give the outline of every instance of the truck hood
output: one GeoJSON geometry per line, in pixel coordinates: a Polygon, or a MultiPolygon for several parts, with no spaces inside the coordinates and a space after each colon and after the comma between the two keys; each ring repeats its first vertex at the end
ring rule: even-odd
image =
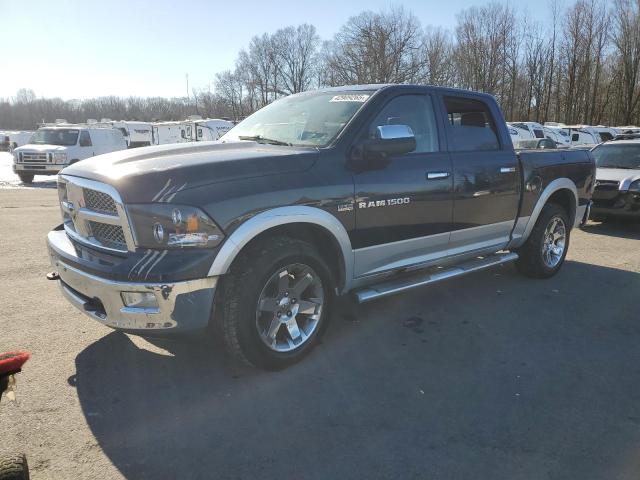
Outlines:
{"type": "Polygon", "coordinates": [[[260,144],[247,141],[223,143],[216,141],[193,144],[177,144],[138,148],[120,151],[94,157],[74,164],[64,169],[60,174],[80,177],[106,183],[115,187],[126,203],[142,203],[166,200],[166,193],[174,194],[180,191],[210,184],[247,178],[308,170],[318,158],[318,151],[313,148],[301,148],[260,144]]]}
{"type": "Polygon", "coordinates": [[[627,169],[605,168],[597,168],[596,180],[617,181],[620,182],[620,190],[627,190],[630,184],[637,180],[640,180],[640,169],[627,169]]]}
{"type": "Polygon", "coordinates": [[[15,149],[14,152],[40,152],[38,153],[45,152],[56,152],[61,151],[63,152],[67,150],[67,146],[54,145],[48,144],[27,144],[29,145],[24,145],[15,149]]]}

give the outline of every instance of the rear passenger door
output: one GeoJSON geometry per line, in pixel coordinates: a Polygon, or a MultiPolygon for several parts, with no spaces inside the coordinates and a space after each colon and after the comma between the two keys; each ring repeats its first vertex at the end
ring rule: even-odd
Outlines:
{"type": "Polygon", "coordinates": [[[520,174],[516,155],[509,143],[501,143],[494,114],[489,104],[477,97],[452,95],[442,97],[447,119],[447,132],[448,146],[453,166],[453,228],[450,239],[449,255],[463,254],[507,244],[516,219],[520,197],[520,174]]]}
{"type": "Polygon", "coordinates": [[[422,94],[402,94],[389,99],[367,125],[359,141],[374,137],[377,126],[390,125],[405,125],[410,127],[416,139],[416,148],[413,152],[388,157],[386,165],[354,174],[355,192],[356,227],[351,238],[355,253],[355,276],[365,276],[423,262],[446,255],[452,216],[452,180],[450,159],[443,147],[444,139],[431,95],[422,94]]]}

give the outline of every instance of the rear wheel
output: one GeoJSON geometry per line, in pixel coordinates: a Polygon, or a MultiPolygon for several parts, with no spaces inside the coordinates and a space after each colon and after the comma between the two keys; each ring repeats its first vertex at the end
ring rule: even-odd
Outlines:
{"type": "Polygon", "coordinates": [[[220,291],[220,301],[216,309],[217,323],[221,328],[227,349],[238,358],[254,366],[267,369],[280,369],[299,361],[315,347],[328,323],[329,315],[328,310],[333,298],[332,277],[324,261],[312,245],[304,241],[282,237],[277,237],[265,241],[246,252],[234,263],[229,274],[223,278],[220,291]]]}
{"type": "Polygon", "coordinates": [[[25,454],[18,454],[0,458],[0,480],[29,480],[29,471],[25,454]]]}
{"type": "Polygon", "coordinates": [[[548,278],[556,274],[562,266],[568,250],[570,237],[569,216],[564,208],[552,203],[545,205],[529,237],[525,243],[517,252],[519,256],[516,266],[521,273],[534,278],[548,278]]]}
{"type": "Polygon", "coordinates": [[[34,176],[33,174],[29,174],[19,173],[18,175],[22,183],[29,184],[30,184],[33,182],[34,176]]]}

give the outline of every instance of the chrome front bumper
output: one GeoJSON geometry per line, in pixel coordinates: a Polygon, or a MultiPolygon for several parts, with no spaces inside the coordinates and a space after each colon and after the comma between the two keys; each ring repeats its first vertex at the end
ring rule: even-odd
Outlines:
{"type": "Polygon", "coordinates": [[[208,277],[200,279],[177,282],[157,283],[139,283],[114,281],[90,274],[68,264],[56,251],[56,247],[52,242],[57,232],[49,232],[48,243],[51,261],[59,276],[59,285],[63,294],[71,304],[90,317],[111,328],[120,329],[142,334],[150,334],[154,332],[188,331],[201,329],[207,327],[211,314],[214,295],[218,277],[208,277]],[[158,308],[125,307],[121,292],[152,292],[156,299],[158,308]]]}
{"type": "Polygon", "coordinates": [[[29,163],[14,163],[12,168],[13,168],[14,173],[23,172],[38,174],[43,175],[51,175],[58,174],[66,165],[55,164],[37,163],[27,164],[29,163]]]}

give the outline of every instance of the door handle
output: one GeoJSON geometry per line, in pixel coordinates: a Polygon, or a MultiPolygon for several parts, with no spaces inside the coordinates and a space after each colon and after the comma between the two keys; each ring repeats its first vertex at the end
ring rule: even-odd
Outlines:
{"type": "Polygon", "coordinates": [[[513,173],[517,170],[516,169],[515,167],[501,167],[499,172],[504,174],[507,173],[513,173]]]}
{"type": "Polygon", "coordinates": [[[449,178],[447,177],[451,176],[449,172],[427,172],[427,178],[428,180],[449,178]]]}

